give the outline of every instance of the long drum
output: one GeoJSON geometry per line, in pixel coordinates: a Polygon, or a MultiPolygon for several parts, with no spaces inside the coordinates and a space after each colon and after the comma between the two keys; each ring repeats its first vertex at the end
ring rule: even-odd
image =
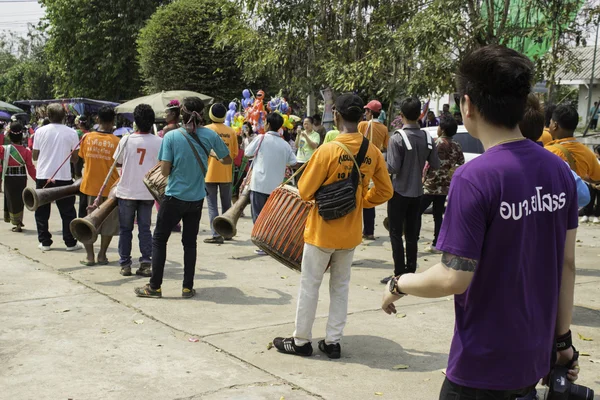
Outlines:
{"type": "Polygon", "coordinates": [[[168,182],[168,177],[163,176],[161,170],[161,163],[159,162],[149,171],[143,179],[144,183],[154,198],[158,203],[162,203],[166,191],[166,187],[168,182]]]}
{"type": "Polygon", "coordinates": [[[288,267],[297,271],[301,271],[301,264],[304,245],[304,232],[307,218],[314,205],[312,202],[303,201],[300,197],[297,189],[286,185],[273,191],[261,212],[253,228],[251,238],[254,244],[271,256],[288,267]]]}

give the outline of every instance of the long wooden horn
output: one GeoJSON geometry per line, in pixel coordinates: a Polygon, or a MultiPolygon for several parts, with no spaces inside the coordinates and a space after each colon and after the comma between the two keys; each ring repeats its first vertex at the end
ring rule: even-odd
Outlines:
{"type": "Polygon", "coordinates": [[[36,211],[41,206],[50,203],[54,201],[73,196],[80,192],[81,179],[79,179],[72,184],[68,186],[55,187],[43,189],[25,188],[22,194],[23,201],[27,209],[31,211],[36,211]]]}
{"type": "Polygon", "coordinates": [[[226,239],[232,239],[237,233],[236,225],[241,214],[246,207],[250,203],[249,194],[249,190],[245,190],[232,207],[222,215],[215,218],[212,224],[215,231],[221,236],[226,239]]]}
{"type": "Polygon", "coordinates": [[[101,226],[109,215],[114,211],[118,204],[118,201],[116,197],[116,189],[118,182],[118,180],[112,187],[107,200],[101,204],[92,212],[87,216],[83,218],[77,218],[72,221],[70,225],[70,231],[77,240],[85,244],[91,244],[95,243],[98,237],[98,231],[101,226]]]}

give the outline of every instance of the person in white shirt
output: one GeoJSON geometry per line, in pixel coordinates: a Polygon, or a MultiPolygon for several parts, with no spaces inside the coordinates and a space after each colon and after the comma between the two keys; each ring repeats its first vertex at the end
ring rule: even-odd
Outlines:
{"type": "Polygon", "coordinates": [[[120,228],[118,249],[120,258],[121,276],[131,276],[132,257],[131,257],[134,222],[137,216],[140,257],[140,266],[136,272],[136,275],[151,277],[152,236],[150,228],[154,199],[142,180],[150,169],[158,163],[158,155],[161,145],[162,139],[150,133],[155,120],[155,114],[150,105],[140,104],[134,110],[134,118],[138,131],[121,139],[114,155],[114,159],[122,166],[122,172],[116,194],[118,201],[120,228]]]}
{"type": "MultiPolygon", "coordinates": [[[[46,107],[50,124],[41,127],[36,131],[33,147],[33,160],[37,162],[37,170],[36,189],[49,188],[72,185],[73,181],[71,174],[71,163],[77,163],[78,155],[74,149],[78,148],[79,139],[76,131],[62,124],[65,116],[65,112],[61,104],[55,103],[46,107]],[[68,158],[71,153],[70,163],[68,158]]],[[[82,247],[72,235],[69,227],[72,220],[77,217],[75,206],[75,195],[55,201],[62,219],[62,236],[68,251],[80,250],[82,247]]],[[[49,231],[49,221],[51,210],[51,204],[46,204],[35,210],[35,216],[38,234],[39,248],[43,251],[49,251],[53,242],[51,233],[49,231]]]]}
{"type": "MultiPolygon", "coordinates": [[[[296,157],[292,151],[291,147],[278,132],[283,124],[283,117],[277,113],[272,113],[267,116],[266,123],[267,133],[251,142],[245,150],[245,156],[253,159],[252,173],[250,183],[250,197],[253,222],[256,222],[257,219],[272,191],[282,184],[284,179],[286,166],[294,166],[297,162],[296,157]]],[[[256,250],[254,253],[264,255],[263,250],[256,250]]]]}

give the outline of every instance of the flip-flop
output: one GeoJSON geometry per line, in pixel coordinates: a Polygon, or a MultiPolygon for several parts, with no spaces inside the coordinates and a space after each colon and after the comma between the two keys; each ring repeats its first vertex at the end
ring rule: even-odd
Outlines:
{"type": "Polygon", "coordinates": [[[88,266],[89,267],[94,266],[97,264],[94,262],[86,260],[82,260],[81,262],[80,260],[80,264],[84,266],[88,266]]]}
{"type": "Polygon", "coordinates": [[[100,265],[107,265],[109,264],[109,260],[104,260],[102,261],[98,261],[97,264],[100,265]]]}

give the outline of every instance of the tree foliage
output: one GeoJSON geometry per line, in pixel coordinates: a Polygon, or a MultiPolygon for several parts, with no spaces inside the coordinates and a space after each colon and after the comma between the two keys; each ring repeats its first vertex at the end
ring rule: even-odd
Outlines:
{"type": "Polygon", "coordinates": [[[277,1],[237,0],[238,7],[244,11],[241,19],[237,16],[228,19],[218,28],[219,43],[236,46],[237,63],[247,77],[266,74],[278,77],[293,92],[310,93],[327,86],[339,91],[353,91],[391,103],[399,96],[406,94],[424,96],[435,93],[452,93],[454,89],[454,74],[458,64],[465,54],[475,48],[494,43],[504,44],[530,55],[537,67],[538,79],[554,83],[558,65],[573,58],[569,48],[582,38],[582,27],[574,19],[585,0],[289,0],[277,1]]]}
{"type": "Polygon", "coordinates": [[[54,78],[54,95],[58,97],[89,97],[117,101],[132,98],[140,94],[141,81],[136,63],[136,41],[139,31],[146,21],[164,1],[152,0],[40,0],[46,11],[47,30],[49,38],[46,50],[51,72],[54,78]]]}
{"type": "Polygon", "coordinates": [[[159,8],[142,30],[138,42],[138,50],[142,76],[146,84],[146,91],[150,92],[181,89],[192,90],[223,99],[238,97],[242,86],[242,74],[235,64],[236,55],[232,46],[216,46],[210,30],[221,23],[225,17],[238,18],[240,13],[231,2],[215,0],[178,0],[168,5],[159,8]]]}
{"type": "Polygon", "coordinates": [[[11,102],[17,100],[37,98],[50,98],[52,91],[52,82],[44,50],[45,39],[41,33],[34,29],[30,29],[27,36],[5,35],[0,38],[0,99],[11,102]]]}

